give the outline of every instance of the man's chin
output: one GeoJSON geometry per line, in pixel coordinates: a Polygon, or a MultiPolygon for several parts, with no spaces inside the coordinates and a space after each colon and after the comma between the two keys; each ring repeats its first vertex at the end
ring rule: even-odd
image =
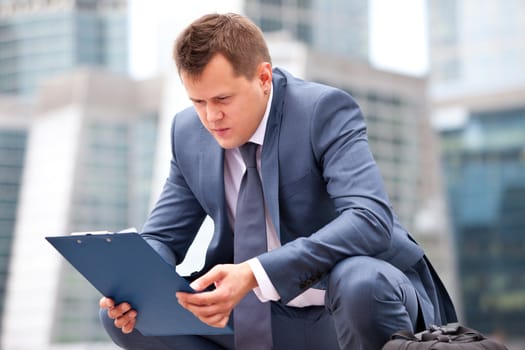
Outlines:
{"type": "Polygon", "coordinates": [[[242,143],[237,142],[232,140],[228,140],[217,138],[215,138],[215,139],[222,149],[233,149],[239,147],[242,143]]]}

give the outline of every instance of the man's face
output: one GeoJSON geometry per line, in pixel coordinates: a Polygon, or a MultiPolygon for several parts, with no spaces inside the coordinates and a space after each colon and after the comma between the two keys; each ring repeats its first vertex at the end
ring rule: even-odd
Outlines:
{"type": "Polygon", "coordinates": [[[269,96],[272,77],[271,65],[265,62],[261,63],[257,68],[254,78],[250,80],[243,76],[236,76],[232,66],[223,55],[217,54],[209,62],[200,76],[196,78],[188,76],[183,70],[181,76],[184,87],[197,112],[202,123],[222,147],[226,149],[238,147],[248,141],[255,131],[263,117],[269,96]]]}

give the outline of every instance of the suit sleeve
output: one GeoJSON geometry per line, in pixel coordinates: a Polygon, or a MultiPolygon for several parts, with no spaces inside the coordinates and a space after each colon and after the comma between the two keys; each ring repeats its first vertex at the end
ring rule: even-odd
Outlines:
{"type": "Polygon", "coordinates": [[[182,132],[178,130],[175,117],[172,124],[172,138],[171,142],[172,158],[170,164],[170,171],[158,200],[155,205],[144,226],[141,235],[164,256],[163,251],[168,251],[166,247],[172,252],[174,256],[169,258],[171,263],[178,264],[182,262],[202,223],[206,215],[202,207],[190,189],[186,181],[183,173],[179,165],[178,152],[184,152],[184,145],[179,143],[184,141],[179,140],[179,136],[182,132]],[[150,242],[154,240],[157,242],[150,242]]]}
{"type": "Polygon", "coordinates": [[[303,232],[301,237],[289,242],[281,247],[258,257],[284,303],[286,303],[325,277],[338,262],[346,258],[359,255],[374,256],[383,252],[389,247],[393,228],[393,217],[381,177],[368,145],[365,123],[360,109],[349,95],[339,90],[329,89],[320,96],[314,106],[308,129],[310,134],[311,146],[318,167],[322,169],[324,184],[335,210],[335,216],[314,233],[303,232]]]}

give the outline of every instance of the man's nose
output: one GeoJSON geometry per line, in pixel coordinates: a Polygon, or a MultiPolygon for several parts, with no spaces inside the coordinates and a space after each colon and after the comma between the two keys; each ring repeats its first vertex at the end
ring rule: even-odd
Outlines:
{"type": "Polygon", "coordinates": [[[218,108],[210,104],[208,104],[206,113],[207,113],[206,117],[209,122],[214,122],[219,120],[223,118],[223,114],[221,110],[218,108]]]}

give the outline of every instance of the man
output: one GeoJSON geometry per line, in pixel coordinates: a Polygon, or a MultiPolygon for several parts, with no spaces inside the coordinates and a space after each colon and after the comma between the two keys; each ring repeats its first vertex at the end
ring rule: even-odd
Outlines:
{"type": "Polygon", "coordinates": [[[430,324],[442,324],[456,320],[455,311],[446,291],[420,248],[400,225],[392,212],[379,172],[368,147],[365,124],[359,108],[349,95],[337,89],[296,79],[284,70],[272,69],[269,53],[261,31],[246,18],[235,14],[211,14],[198,19],[182,32],[176,41],[174,55],[180,77],[193,106],[179,113],[174,119],[172,127],[172,158],[169,176],[159,199],[141,234],[163,257],[174,265],[182,261],[206,214],[213,219],[215,227],[203,269],[194,275],[191,286],[202,293],[177,293],[178,302],[204,322],[215,327],[224,327],[233,315],[235,322],[235,335],[146,337],[134,329],[137,313],[127,302],[117,305],[109,298],[101,298],[101,316],[105,328],[116,343],[129,349],[380,349],[392,333],[401,329],[419,330],[430,324]],[[258,168],[265,202],[257,206],[265,221],[261,230],[250,229],[252,214],[241,214],[254,200],[244,200],[244,172],[258,168]],[[265,247],[262,253],[245,253],[244,242],[263,236],[265,247]],[[250,166],[246,148],[252,148],[256,155],[250,166]],[[251,298],[256,301],[247,309],[243,303],[251,298]]]}

